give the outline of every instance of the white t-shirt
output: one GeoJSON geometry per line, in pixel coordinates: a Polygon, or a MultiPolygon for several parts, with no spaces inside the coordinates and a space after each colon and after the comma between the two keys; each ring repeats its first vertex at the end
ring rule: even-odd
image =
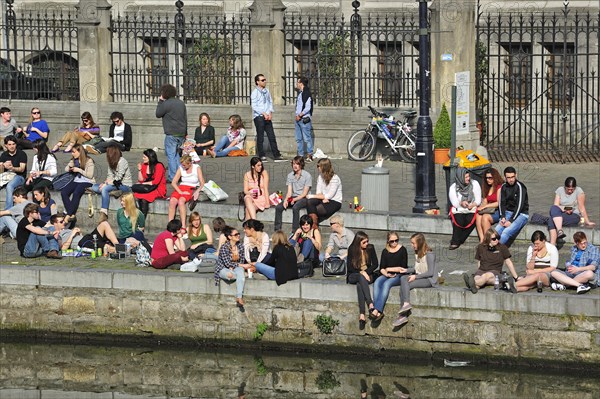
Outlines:
{"type": "Polygon", "coordinates": [[[198,169],[200,166],[196,164],[193,164],[190,173],[186,172],[186,170],[180,165],[181,177],[181,185],[192,187],[197,187],[201,184],[198,178],[198,169]]]}
{"type": "Polygon", "coordinates": [[[124,135],[125,125],[124,123],[120,126],[115,125],[114,130],[114,137],[111,139],[115,141],[122,142],[124,139],[124,135]]]}

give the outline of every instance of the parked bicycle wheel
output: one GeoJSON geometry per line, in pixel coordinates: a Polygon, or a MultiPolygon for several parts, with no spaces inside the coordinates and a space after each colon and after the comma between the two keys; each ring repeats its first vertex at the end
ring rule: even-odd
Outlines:
{"type": "Polygon", "coordinates": [[[404,147],[399,148],[399,152],[401,157],[405,162],[410,163],[416,163],[416,136],[411,135],[410,139],[405,136],[400,137],[399,145],[404,147]]]}
{"type": "Polygon", "coordinates": [[[349,158],[356,161],[362,161],[366,160],[372,156],[375,150],[376,144],[376,138],[367,129],[363,129],[353,133],[348,141],[347,149],[349,158]]]}

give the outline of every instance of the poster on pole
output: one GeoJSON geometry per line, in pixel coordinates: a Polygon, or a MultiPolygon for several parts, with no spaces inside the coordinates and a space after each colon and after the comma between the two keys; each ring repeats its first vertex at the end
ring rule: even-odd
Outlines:
{"type": "Polygon", "coordinates": [[[455,79],[457,90],[456,111],[455,109],[456,117],[456,130],[457,134],[465,134],[469,132],[469,119],[470,121],[469,113],[470,103],[469,99],[470,81],[470,71],[463,71],[455,74],[455,79]]]}

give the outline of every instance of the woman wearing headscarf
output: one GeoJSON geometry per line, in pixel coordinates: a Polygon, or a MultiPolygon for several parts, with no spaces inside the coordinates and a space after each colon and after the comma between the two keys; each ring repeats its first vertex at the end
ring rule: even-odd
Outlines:
{"type": "Polygon", "coordinates": [[[470,172],[463,168],[456,169],[455,182],[450,186],[449,193],[449,199],[452,205],[450,213],[453,228],[453,232],[449,248],[450,250],[454,250],[460,247],[467,239],[475,227],[477,207],[481,204],[481,188],[478,182],[471,179],[470,172]]]}

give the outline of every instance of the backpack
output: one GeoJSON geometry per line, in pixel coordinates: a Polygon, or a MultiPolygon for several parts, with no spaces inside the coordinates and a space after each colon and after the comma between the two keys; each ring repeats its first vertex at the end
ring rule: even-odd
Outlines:
{"type": "Polygon", "coordinates": [[[149,251],[142,245],[139,245],[136,249],[136,256],[135,265],[138,267],[150,267],[151,265],[151,259],[149,251]]]}

